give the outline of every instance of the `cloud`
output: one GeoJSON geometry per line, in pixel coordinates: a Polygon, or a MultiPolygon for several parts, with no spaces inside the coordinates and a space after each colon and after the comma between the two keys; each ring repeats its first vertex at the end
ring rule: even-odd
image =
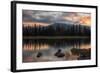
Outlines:
{"type": "Polygon", "coordinates": [[[33,21],[38,22],[50,23],[59,22],[65,22],[66,23],[70,21],[73,22],[81,22],[79,21],[81,16],[90,16],[90,14],[89,13],[85,13],[73,12],[62,12],[50,11],[46,11],[32,10],[23,10],[23,21],[31,21],[35,22],[33,21]]]}
{"type": "Polygon", "coordinates": [[[23,10],[23,21],[33,21],[46,22],[53,22],[57,20],[61,19],[61,18],[63,14],[62,12],[56,12],[42,11],[37,11],[27,10],[23,10]]]}

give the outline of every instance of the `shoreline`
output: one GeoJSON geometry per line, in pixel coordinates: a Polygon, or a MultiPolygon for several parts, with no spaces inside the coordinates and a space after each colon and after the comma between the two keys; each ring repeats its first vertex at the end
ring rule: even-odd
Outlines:
{"type": "Polygon", "coordinates": [[[21,38],[26,39],[90,39],[92,37],[88,36],[34,36],[36,37],[30,36],[25,36],[21,38]]]}

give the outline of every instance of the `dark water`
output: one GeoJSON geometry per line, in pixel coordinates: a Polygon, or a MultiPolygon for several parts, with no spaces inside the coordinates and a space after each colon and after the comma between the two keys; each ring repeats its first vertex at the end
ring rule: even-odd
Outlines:
{"type": "Polygon", "coordinates": [[[90,39],[88,38],[72,39],[68,39],[70,38],[66,39],[23,39],[23,62],[41,62],[56,61],[60,61],[75,60],[84,60],[91,59],[91,48],[90,39]]]}

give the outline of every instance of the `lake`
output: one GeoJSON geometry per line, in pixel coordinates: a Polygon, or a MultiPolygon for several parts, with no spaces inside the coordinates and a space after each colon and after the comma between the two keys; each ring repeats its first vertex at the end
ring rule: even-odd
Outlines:
{"type": "Polygon", "coordinates": [[[30,39],[25,38],[24,40],[23,38],[23,49],[22,54],[23,52],[23,57],[22,61],[25,63],[30,62],[42,62],[57,61],[62,61],[77,60],[86,60],[91,59],[91,43],[90,38],[63,38],[47,39],[48,38],[44,39],[43,38],[41,39],[32,39],[28,38],[30,39]]]}

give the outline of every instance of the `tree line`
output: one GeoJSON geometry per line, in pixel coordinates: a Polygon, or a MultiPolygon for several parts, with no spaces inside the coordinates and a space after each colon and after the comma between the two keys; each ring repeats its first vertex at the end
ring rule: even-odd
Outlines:
{"type": "Polygon", "coordinates": [[[62,25],[62,24],[55,26],[56,25],[42,26],[36,26],[36,24],[34,24],[34,26],[35,27],[29,26],[24,27],[23,25],[23,36],[90,36],[91,34],[91,30],[89,26],[77,25],[62,25]]]}

